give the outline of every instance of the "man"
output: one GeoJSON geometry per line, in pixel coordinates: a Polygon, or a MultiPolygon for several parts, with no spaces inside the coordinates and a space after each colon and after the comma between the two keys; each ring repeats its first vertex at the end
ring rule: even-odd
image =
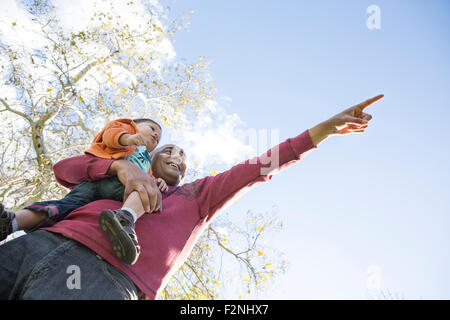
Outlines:
{"type": "MultiPolygon", "coordinates": [[[[171,188],[162,195],[163,213],[143,215],[136,224],[136,229],[141,245],[141,255],[134,266],[125,265],[116,258],[106,237],[98,227],[97,218],[103,208],[117,209],[121,206],[120,202],[109,200],[98,200],[74,211],[64,220],[54,225],[19,238],[0,246],[0,279],[0,299],[134,299],[141,295],[153,300],[159,291],[166,285],[172,273],[178,269],[188,256],[196,241],[214,217],[248,189],[260,183],[269,181],[272,175],[300,161],[307,152],[315,148],[329,136],[364,132],[372,116],[363,112],[364,108],[384,97],[380,95],[347,109],[293,138],[287,140],[258,157],[241,163],[215,176],[209,176],[178,187],[186,170],[186,160],[183,150],[173,145],[164,145],[152,153],[152,172],[155,177],[164,179],[171,188]],[[276,151],[278,167],[268,163],[276,151]]],[[[125,185],[126,195],[133,190],[138,191],[147,210],[152,212],[157,206],[158,198],[156,189],[148,177],[144,177],[133,164],[126,161],[98,159],[85,155],[64,160],[54,166],[55,176],[61,184],[70,187],[84,180],[95,180],[114,175],[125,185]]]]}

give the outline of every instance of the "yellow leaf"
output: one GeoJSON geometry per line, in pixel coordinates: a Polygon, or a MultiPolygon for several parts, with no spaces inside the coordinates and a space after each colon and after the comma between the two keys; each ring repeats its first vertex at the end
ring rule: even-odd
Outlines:
{"type": "Polygon", "coordinates": [[[261,256],[265,253],[262,251],[258,251],[257,254],[259,256],[261,256]]]}

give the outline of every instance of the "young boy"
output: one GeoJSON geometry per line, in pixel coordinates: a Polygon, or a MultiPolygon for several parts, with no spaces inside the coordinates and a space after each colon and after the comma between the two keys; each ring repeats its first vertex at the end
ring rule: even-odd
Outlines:
{"type": "MultiPolygon", "coordinates": [[[[111,199],[123,202],[124,187],[116,176],[93,182],[85,181],[73,188],[63,199],[40,202],[35,202],[16,213],[5,211],[2,204],[0,204],[0,240],[5,239],[9,234],[18,230],[34,230],[45,224],[52,224],[63,219],[72,211],[90,202],[101,199],[111,199]]],[[[89,149],[84,152],[100,158],[115,159],[124,159],[132,162],[144,171],[151,175],[151,160],[148,152],[153,151],[159,142],[161,135],[161,128],[158,123],[150,119],[120,119],[111,122],[95,137],[89,149]]],[[[141,215],[144,211],[138,194],[135,190],[130,195],[120,210],[103,210],[98,219],[101,228],[110,238],[114,252],[119,259],[128,264],[134,264],[139,256],[140,249],[134,227],[137,218],[136,212],[141,215]]],[[[167,185],[163,179],[157,179],[158,188],[163,192],[167,190],[167,185]]]]}

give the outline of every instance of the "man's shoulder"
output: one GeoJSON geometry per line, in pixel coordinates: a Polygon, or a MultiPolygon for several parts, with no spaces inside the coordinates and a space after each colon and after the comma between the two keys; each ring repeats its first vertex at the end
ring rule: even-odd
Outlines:
{"type": "Polygon", "coordinates": [[[204,186],[205,179],[203,177],[202,179],[198,179],[191,182],[186,183],[180,186],[175,187],[171,187],[168,192],[170,194],[167,196],[174,195],[181,196],[185,198],[185,200],[190,201],[191,201],[198,197],[202,190],[204,186]]]}

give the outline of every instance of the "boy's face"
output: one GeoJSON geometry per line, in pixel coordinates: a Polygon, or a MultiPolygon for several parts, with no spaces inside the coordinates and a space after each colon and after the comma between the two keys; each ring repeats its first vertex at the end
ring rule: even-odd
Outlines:
{"type": "Polygon", "coordinates": [[[136,124],[140,134],[145,137],[147,151],[150,152],[154,150],[158,144],[161,137],[161,130],[159,126],[149,121],[145,121],[147,122],[143,122],[136,124]]]}

